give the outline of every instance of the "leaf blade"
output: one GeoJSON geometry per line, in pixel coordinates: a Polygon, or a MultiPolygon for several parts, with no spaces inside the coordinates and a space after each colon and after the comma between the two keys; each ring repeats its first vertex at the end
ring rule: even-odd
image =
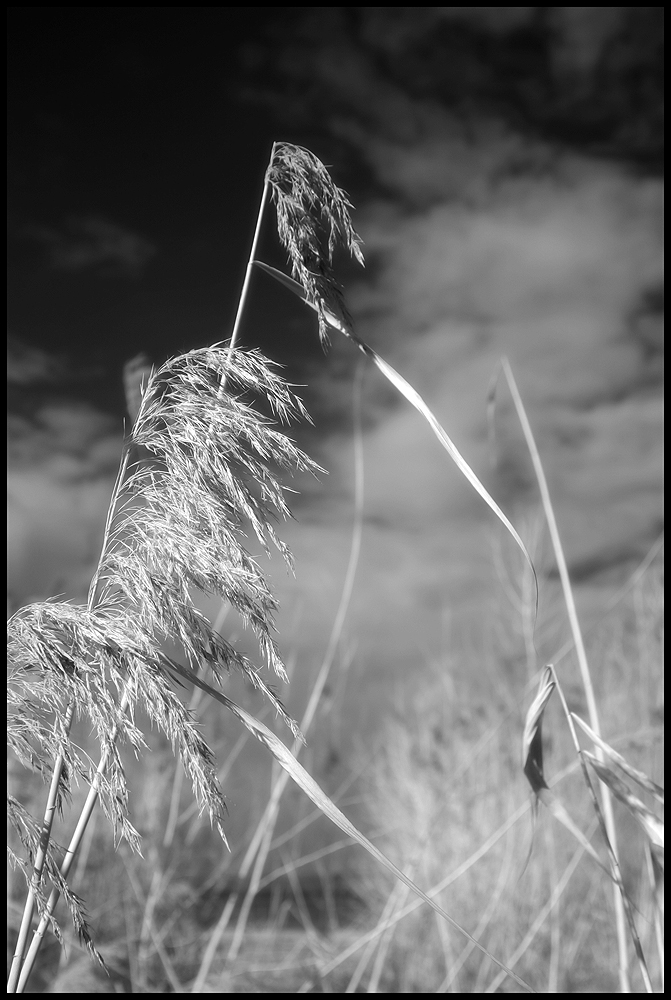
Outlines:
{"type": "Polygon", "coordinates": [[[365,837],[338,808],[274,733],[229,698],[212,688],[200,678],[166,657],[164,661],[169,670],[191,681],[223,705],[266,747],[294,781],[323,813],[347,835],[357,842],[381,864],[478,948],[481,952],[530,993],[538,992],[496,958],[453,918],[407,876],[381,851],[365,837]]]}
{"type": "MultiPolygon", "coordinates": [[[[449,436],[422,397],[409,382],[364,341],[328,310],[322,310],[324,317],[329,324],[353,341],[365,355],[371,359],[381,372],[422,416],[426,419],[438,440],[450,456],[462,474],[502,523],[520,549],[533,575],[536,595],[536,606],[538,602],[538,583],[536,571],[527,549],[515,528],[463,457],[449,436]]],[[[309,300],[302,285],[289,276],[264,262],[255,259],[255,264],[290,290],[318,313],[319,307],[309,300]]]]}

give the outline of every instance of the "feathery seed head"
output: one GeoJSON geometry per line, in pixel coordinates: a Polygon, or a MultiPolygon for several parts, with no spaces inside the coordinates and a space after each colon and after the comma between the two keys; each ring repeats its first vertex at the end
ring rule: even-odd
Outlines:
{"type": "MultiPolygon", "coordinates": [[[[9,700],[8,740],[22,764],[49,777],[52,761],[62,754],[65,764],[58,788],[59,804],[68,794],[72,776],[92,781],[95,767],[71,739],[67,717],[88,717],[109,765],[98,777],[102,805],[118,837],[137,847],[140,839],[127,818],[127,785],[117,745],[125,740],[138,752],[145,746],[142,734],[133,721],[137,705],[168,736],[189,774],[197,797],[223,835],[224,804],[211,753],[191,715],[174,690],[175,669],[185,671],[162,650],[165,639],[179,646],[190,671],[206,661],[217,679],[221,670],[238,669],[273,705],[295,734],[298,730],[254,664],[219,635],[194,603],[194,592],[218,596],[229,602],[256,636],[263,659],[283,680],[287,676],[273,636],[276,603],[258,564],[246,548],[250,533],[267,553],[272,542],[290,564],[290,552],[276,535],[275,522],[290,515],[277,470],[321,471],[254,403],[265,399],[273,416],[283,422],[307,415],[300,400],[257,351],[232,353],[219,345],[172,359],[149,376],[125,449],[141,446],[152,459],[129,468],[119,476],[98,568],[92,582],[88,607],[48,602],[22,608],[8,622],[9,700]]],[[[35,853],[38,842],[15,807],[9,812],[19,834],[35,853]]]]}
{"type": "Polygon", "coordinates": [[[363,266],[364,262],[360,239],[353,227],[350,214],[351,205],[345,192],[336,186],[323,163],[311,152],[299,146],[283,142],[275,143],[266,177],[276,207],[279,237],[288,254],[293,276],[304,288],[308,301],[317,308],[319,319],[319,334],[323,345],[327,344],[325,309],[343,321],[345,329],[351,329],[351,320],[344,304],[342,290],[335,277],[332,265],[334,250],[339,246],[347,250],[363,266]]]}

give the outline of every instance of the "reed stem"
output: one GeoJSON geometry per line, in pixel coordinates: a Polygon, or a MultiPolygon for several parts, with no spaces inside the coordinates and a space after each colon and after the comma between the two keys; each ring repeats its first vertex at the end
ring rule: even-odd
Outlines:
{"type": "MultiPolygon", "coordinates": [[[[17,942],[11,965],[7,988],[8,993],[16,992],[20,976],[38,890],[46,859],[56,810],[59,786],[64,764],[64,755],[60,753],[55,762],[45,810],[39,849],[35,861],[33,874],[23,913],[17,942]]],[[[74,705],[71,701],[65,721],[65,728],[68,733],[74,717],[74,705]]]]}
{"type": "MultiPolygon", "coordinates": [[[[269,181],[266,173],[256,224],[248,261],[233,328],[229,349],[229,354],[232,352],[239,336],[242,319],[249,292],[253,267],[259,240],[264,212],[269,193],[269,181]]],[[[274,143],[271,151],[270,164],[272,164],[276,144],[274,143]]]]}
{"type": "MultiPolygon", "coordinates": [[[[504,356],[502,365],[531,458],[539,488],[557,565],[586,699],[591,726],[596,734],[600,735],[597,705],[586,653],[566,561],[547,482],[530,424],[508,360],[504,356]]],[[[619,960],[619,976],[621,993],[631,993],[624,906],[618,885],[614,884],[613,888],[619,960]]],[[[604,785],[602,793],[604,819],[607,833],[613,852],[615,866],[618,861],[616,830],[611,795],[608,787],[604,785]]],[[[603,760],[603,752],[597,747],[598,758],[603,760]]],[[[617,870],[613,872],[617,884],[617,870]]]]}

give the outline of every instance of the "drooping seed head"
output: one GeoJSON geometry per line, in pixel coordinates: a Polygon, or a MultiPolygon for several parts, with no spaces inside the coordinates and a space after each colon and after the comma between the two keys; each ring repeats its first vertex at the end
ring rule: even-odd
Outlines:
{"type": "Polygon", "coordinates": [[[302,147],[287,143],[275,143],[266,177],[277,212],[278,235],[288,255],[294,279],[304,287],[309,302],[317,308],[319,319],[319,333],[322,344],[328,344],[326,310],[342,320],[347,330],[351,329],[351,320],[344,304],[342,290],[333,271],[333,253],[338,246],[346,250],[363,266],[364,262],[360,239],[353,227],[350,214],[351,204],[345,192],[334,183],[325,166],[315,155],[302,147]]]}

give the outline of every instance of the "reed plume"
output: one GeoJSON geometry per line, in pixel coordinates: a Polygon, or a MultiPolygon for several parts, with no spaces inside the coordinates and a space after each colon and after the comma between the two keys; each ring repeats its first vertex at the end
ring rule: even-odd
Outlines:
{"type": "Polygon", "coordinates": [[[327,325],[344,333],[425,418],[444,449],[511,534],[534,569],[520,536],[473,472],[417,391],[355,333],[333,270],[333,256],[339,245],[363,264],[360,241],[352,226],[347,195],[335,185],[323,164],[308,149],[275,142],[266,176],[251,252],[230,345],[194,351],[171,360],[147,377],[133,426],[128,433],[106,523],[101,553],[85,606],[48,602],[21,609],[8,623],[11,690],[9,742],[22,763],[51,782],[45,817],[40,827],[16,802],[10,802],[10,816],[29,857],[18,861],[26,875],[29,891],[7,990],[22,993],[59,895],[65,894],[77,928],[93,950],[80,903],[67,887],[67,873],[98,796],[116,835],[137,848],[140,841],[128,814],[128,788],[118,747],[125,742],[141,753],[145,742],[134,716],[139,706],[170,740],[191,780],[196,797],[222,836],[225,807],[211,752],[174,687],[185,682],[198,686],[230,711],[268,750],[321,811],[526,991],[536,992],[481,944],[378,849],[341,812],[274,733],[221,692],[220,679],[233,668],[269,701],[297,739],[301,733],[259,668],[218,634],[193,600],[196,593],[222,598],[235,610],[256,639],[261,660],[274,676],[286,681],[286,672],[274,636],[275,597],[248,547],[250,536],[267,554],[274,546],[290,566],[290,553],[276,532],[276,523],[290,514],[277,470],[320,471],[276,424],[308,417],[299,399],[257,351],[233,349],[255,264],[301,296],[318,314],[319,336],[324,345],[327,325]],[[52,836],[54,814],[68,797],[74,777],[90,784],[89,796],[63,861],[58,864],[52,836]],[[268,193],[276,206],[279,238],[287,251],[292,277],[258,261],[255,254],[268,193]],[[101,747],[97,769],[71,739],[71,725],[79,717],[90,720],[101,747]],[[31,945],[26,949],[35,904],[41,917],[31,945]],[[198,673],[201,663],[210,667],[208,681],[198,673]],[[179,657],[166,654],[166,644],[181,651],[179,657]]]}
{"type": "MultiPolygon", "coordinates": [[[[118,746],[127,742],[139,755],[145,744],[134,717],[139,706],[171,742],[191,780],[195,796],[224,839],[225,800],[216,777],[213,755],[175,688],[206,662],[216,685],[231,668],[240,671],[254,688],[262,692],[297,737],[299,731],[259,668],[217,633],[193,601],[196,593],[227,600],[255,636],[262,660],[277,678],[287,679],[273,633],[276,602],[257,562],[248,551],[249,535],[267,552],[275,546],[290,566],[291,554],[276,533],[276,522],[290,515],[277,471],[318,469],[277,425],[308,416],[299,399],[257,351],[231,353],[220,345],[176,357],[152,373],[145,386],[135,423],[128,435],[106,525],[102,550],[85,606],[52,602],[33,604],[19,610],[8,622],[9,694],[8,742],[22,764],[50,781],[58,812],[70,795],[73,779],[81,778],[96,791],[116,836],[139,850],[139,838],[128,816],[128,789],[118,746]],[[71,737],[71,720],[84,718],[92,724],[105,765],[96,769],[71,737]],[[165,653],[167,641],[180,650],[182,664],[165,653]],[[131,453],[140,448],[151,460],[131,464],[131,453]],[[260,399],[269,416],[253,406],[260,399]]],[[[26,850],[27,858],[14,860],[25,872],[32,898],[43,916],[48,913],[47,887],[65,894],[77,929],[90,944],[83,908],[66,886],[47,826],[38,824],[16,800],[9,801],[9,817],[26,850]]]]}

